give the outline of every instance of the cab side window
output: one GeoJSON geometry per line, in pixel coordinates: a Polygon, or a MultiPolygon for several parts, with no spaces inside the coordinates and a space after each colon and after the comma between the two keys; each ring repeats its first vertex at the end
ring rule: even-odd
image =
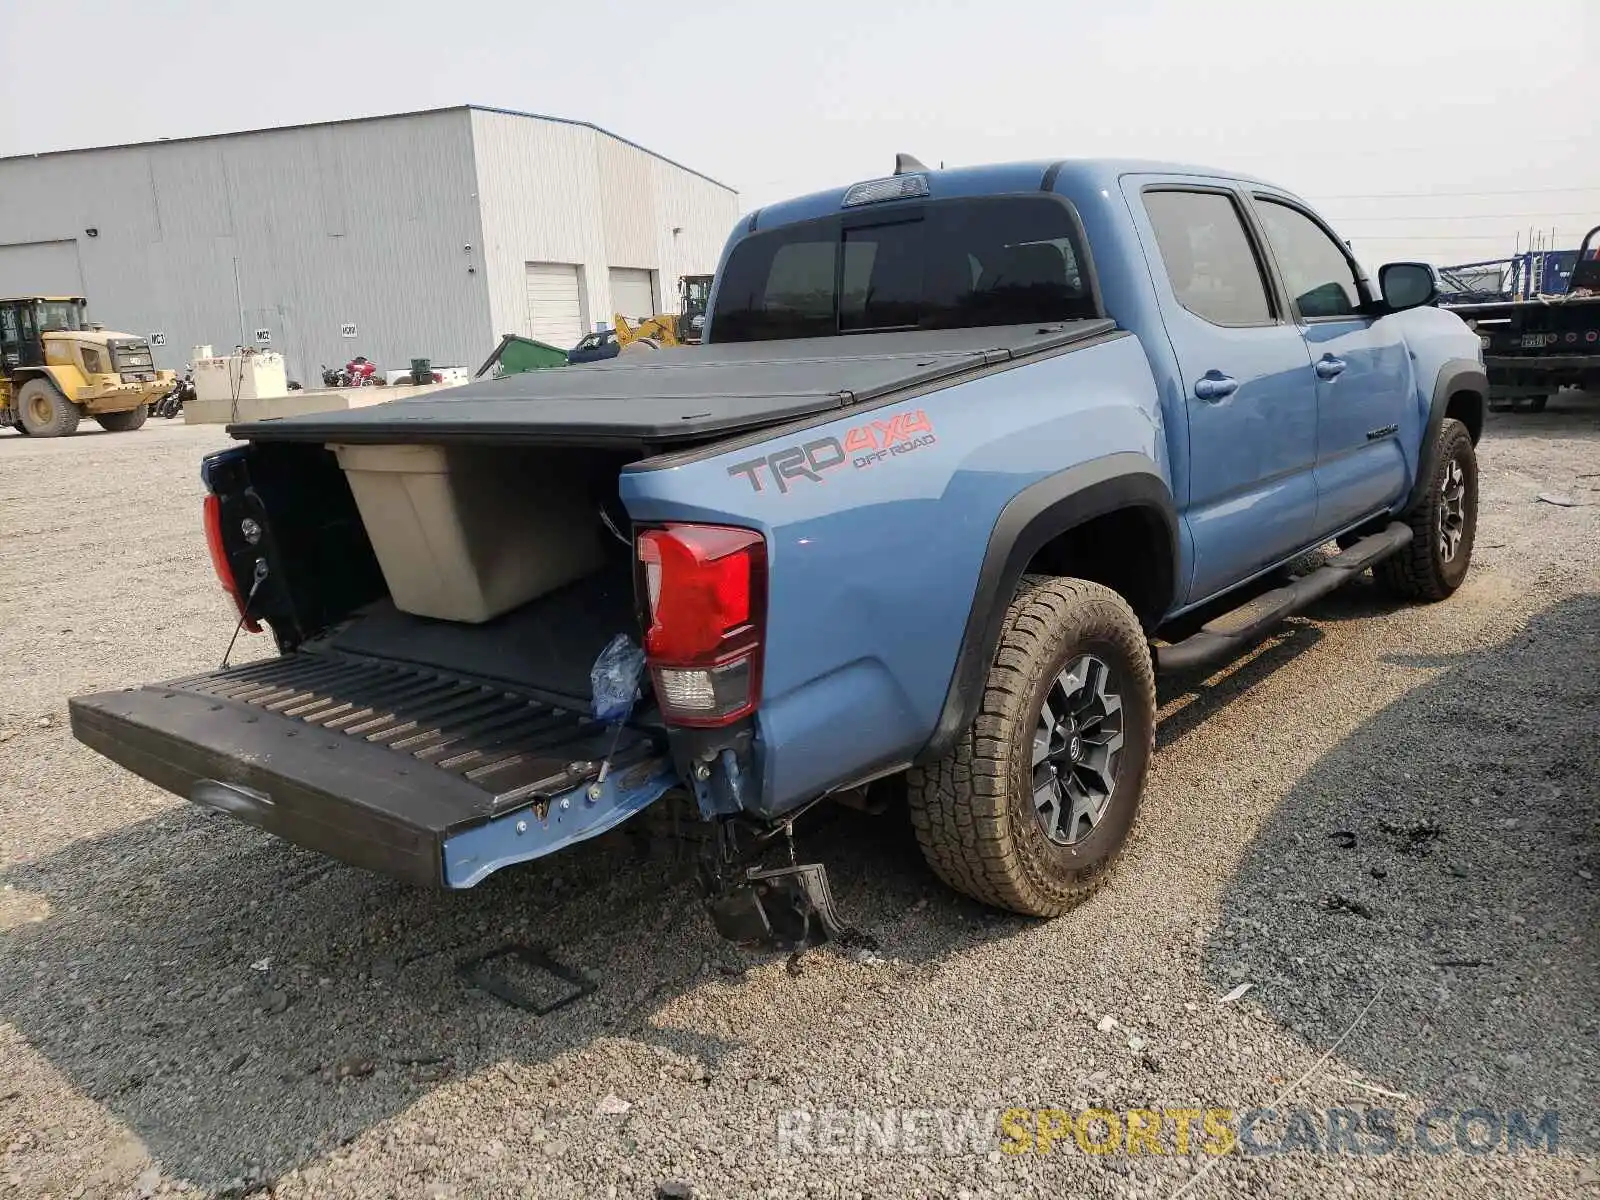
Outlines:
{"type": "Polygon", "coordinates": [[[1350,317],[1357,314],[1361,298],[1356,276],[1346,255],[1320,225],[1293,207],[1262,197],[1256,197],[1256,207],[1289,294],[1304,318],[1350,317]]]}
{"type": "Polygon", "coordinates": [[[1270,325],[1275,321],[1263,271],[1233,198],[1221,193],[1161,189],[1144,193],[1144,203],[1153,227],[1163,266],[1179,303],[1191,313],[1212,324],[1224,326],[1270,325]]]}

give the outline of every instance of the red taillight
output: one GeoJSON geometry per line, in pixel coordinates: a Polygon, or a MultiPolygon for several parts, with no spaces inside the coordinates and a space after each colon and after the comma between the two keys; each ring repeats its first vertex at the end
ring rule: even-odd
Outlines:
{"type": "Polygon", "coordinates": [[[214,571],[221,586],[232,598],[243,620],[243,627],[252,633],[260,633],[260,626],[254,619],[246,615],[246,598],[241,592],[234,577],[223,542],[220,498],[213,494],[205,498],[203,511],[206,540],[214,571]]]}
{"type": "Polygon", "coordinates": [[[658,702],[667,721],[686,726],[722,726],[753,711],[759,698],[761,647],[765,613],[766,557],[763,536],[750,530],[716,526],[673,525],[639,534],[638,558],[642,562],[649,623],[644,643],[658,702]]]}

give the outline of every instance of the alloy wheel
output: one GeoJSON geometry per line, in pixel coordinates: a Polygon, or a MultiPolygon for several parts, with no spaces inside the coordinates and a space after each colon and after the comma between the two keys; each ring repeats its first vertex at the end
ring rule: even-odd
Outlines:
{"type": "Polygon", "coordinates": [[[1061,671],[1045,695],[1035,729],[1032,756],[1032,797],[1036,816],[1047,838],[1059,845],[1071,845],[1088,836],[1104,817],[1116,785],[1119,753],[1123,744],[1122,699],[1110,667],[1101,659],[1087,654],[1078,656],[1061,671]]]}

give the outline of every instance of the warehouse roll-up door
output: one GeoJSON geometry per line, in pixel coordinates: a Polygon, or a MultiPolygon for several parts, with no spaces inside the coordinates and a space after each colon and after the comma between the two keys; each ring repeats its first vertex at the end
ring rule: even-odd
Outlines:
{"type": "Polygon", "coordinates": [[[0,245],[0,297],[37,295],[79,296],[84,294],[76,242],[72,240],[53,241],[0,245]]]}
{"type": "Polygon", "coordinates": [[[613,310],[630,320],[638,320],[652,316],[655,310],[652,289],[651,271],[643,269],[617,268],[609,269],[609,279],[613,310]]]}
{"type": "Polygon", "coordinates": [[[577,343],[586,331],[579,268],[571,264],[549,263],[526,263],[526,293],[530,337],[562,349],[569,349],[577,343]]]}

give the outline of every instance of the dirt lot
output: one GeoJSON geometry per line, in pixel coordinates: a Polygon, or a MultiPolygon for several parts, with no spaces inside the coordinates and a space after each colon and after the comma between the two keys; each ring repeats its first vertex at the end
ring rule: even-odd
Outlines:
{"type": "Polygon", "coordinates": [[[457,895],[428,895],[333,864],[186,805],[81,748],[67,731],[65,697],[213,667],[232,627],[199,533],[198,458],[224,435],[178,424],[43,443],[0,433],[0,1195],[91,1197],[165,1193],[393,1196],[651,1196],[664,1181],[686,1181],[698,1196],[1173,1196],[1552,1196],[1600,1194],[1600,904],[1600,721],[1600,404],[1574,398],[1539,416],[1494,417],[1482,449],[1485,500],[1473,575],[1449,603],[1396,608],[1361,584],[1328,600],[1229,672],[1164,687],[1160,747],[1141,829],[1116,883],[1082,911],[1047,925],[993,915],[940,889],[896,821],[847,813],[803,845],[830,863],[840,903],[881,942],[880,956],[812,951],[798,971],[718,945],[674,864],[592,847],[457,895]],[[1046,1154],[932,1139],[827,1143],[821,1113],[852,1108],[884,1123],[895,1111],[1276,1107],[1255,1144],[1298,1143],[1294,1153],[1170,1153],[1086,1154],[1070,1135],[1046,1154]],[[456,962],[516,938],[541,942],[600,982],[592,996],[540,1019],[463,986],[456,962]],[[1559,1110],[1558,1151],[1465,1153],[1443,1117],[1440,1154],[1406,1152],[1417,1115],[1486,1107],[1497,1122],[1559,1110]],[[1389,1154],[1327,1153],[1328,1108],[1393,1109],[1402,1147],[1389,1154]],[[1291,1139],[1295,1106],[1319,1115],[1291,1139]],[[1349,1030],[1313,1077],[1279,1100],[1349,1030]]]}

